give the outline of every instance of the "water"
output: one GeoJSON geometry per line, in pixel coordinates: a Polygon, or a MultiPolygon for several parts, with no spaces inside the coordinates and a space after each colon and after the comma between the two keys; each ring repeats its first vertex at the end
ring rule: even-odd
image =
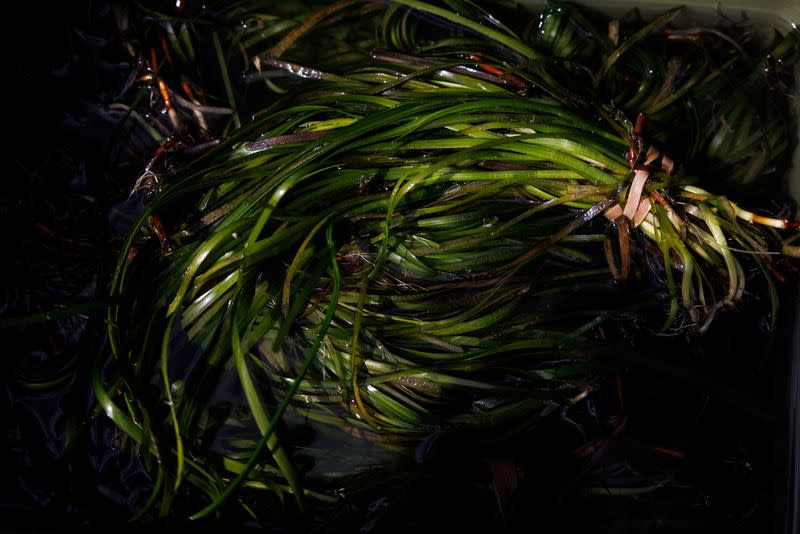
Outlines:
{"type": "MultiPolygon", "coordinates": [[[[580,514],[592,518],[592,524],[636,528],[650,521],[669,521],[679,509],[689,519],[719,524],[766,525],[774,515],[771,498],[781,495],[784,431],[783,385],[793,316],[783,315],[777,344],[767,352],[760,314],[741,319],[726,314],[704,340],[685,345],[664,340],[662,360],[692,369],[699,378],[690,385],[656,365],[659,359],[625,362],[622,381],[624,410],[620,408],[615,381],[610,378],[590,402],[553,418],[510,441],[434,432],[408,455],[392,453],[373,444],[306,421],[299,410],[290,414],[289,422],[298,434],[306,432],[306,453],[313,461],[312,478],[341,470],[350,475],[379,470],[381,479],[371,490],[320,510],[299,524],[343,530],[357,527],[369,532],[457,525],[496,530],[499,525],[520,530],[548,519],[581,524],[580,514]],[[637,500],[576,495],[583,466],[570,452],[595,437],[607,450],[598,481],[610,483],[635,477],[634,468],[653,478],[669,473],[676,482],[665,494],[648,494],[637,500]],[[522,475],[510,482],[497,474],[510,463],[522,475]],[[618,437],[607,439],[626,417],[629,421],[618,437]],[[657,449],[683,452],[687,458],[670,457],[657,449]],[[740,391],[745,391],[745,402],[735,403],[740,391]],[[503,492],[514,485],[513,498],[503,492]],[[580,422],[583,434],[570,421],[580,422]]],[[[125,217],[114,218],[110,230],[105,223],[110,207],[126,195],[129,185],[153,147],[146,138],[134,140],[133,155],[108,142],[114,132],[113,123],[101,114],[86,113],[92,102],[107,100],[126,75],[127,57],[101,37],[74,38],[56,15],[42,22],[60,44],[20,50],[21,105],[17,111],[22,125],[16,171],[21,178],[11,188],[1,216],[12,223],[10,250],[16,251],[2,296],[3,313],[35,310],[37,305],[58,305],[74,294],[89,299],[109,271],[116,241],[125,229],[125,217]]],[[[4,359],[3,405],[9,430],[7,463],[0,498],[4,521],[33,528],[119,522],[144,501],[152,481],[119,432],[103,417],[91,418],[89,387],[81,375],[98,354],[108,354],[102,340],[103,317],[85,315],[33,327],[13,336],[13,355],[4,359]],[[83,429],[85,438],[74,445],[78,452],[65,459],[58,457],[67,442],[70,424],[83,429]],[[22,388],[16,379],[32,382],[55,380],[65,380],[46,392],[22,388]],[[66,414],[82,413],[76,421],[66,414]]],[[[111,14],[101,9],[69,13],[66,20],[111,33],[111,14]]]]}

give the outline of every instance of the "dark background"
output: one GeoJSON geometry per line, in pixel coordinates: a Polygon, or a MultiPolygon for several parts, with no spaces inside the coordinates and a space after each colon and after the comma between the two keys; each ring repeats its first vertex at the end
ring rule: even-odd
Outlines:
{"type": "MultiPolygon", "coordinates": [[[[796,324],[796,314],[784,314],[776,345],[767,346],[762,313],[725,314],[706,338],[686,346],[667,343],[649,354],[655,363],[621,362],[628,428],[609,448],[597,468],[627,464],[683,482],[637,499],[582,496],[572,484],[586,466],[572,458],[573,438],[556,420],[512,443],[492,450],[468,450],[455,440],[438,444],[438,453],[411,480],[355,501],[346,510],[322,511],[323,520],[293,518],[294,523],[276,522],[276,528],[294,530],[398,532],[413,528],[455,528],[490,531],[527,531],[557,521],[565,528],[584,526],[598,532],[730,531],[779,532],[787,509],[798,505],[787,501],[787,406],[789,365],[793,350],[789,337],[796,324]],[[502,513],[490,491],[474,489],[472,482],[492,478],[483,456],[512,457],[527,474],[502,513]],[[690,370],[693,380],[675,376],[656,363],[667,359],[690,370]],[[684,459],[663,457],[653,452],[654,444],[686,452],[684,459]]],[[[6,100],[5,141],[8,153],[0,193],[0,237],[1,241],[0,316],[32,314],[102,297],[121,228],[113,208],[124,201],[132,183],[154,147],[129,143],[135,150],[122,149],[122,132],[103,112],[127,78],[133,61],[115,40],[116,30],[110,9],[102,2],[79,1],[52,5],[29,2],[7,7],[2,45],[6,100]]],[[[146,498],[148,480],[135,457],[115,449],[115,430],[102,414],[94,419],[87,371],[104,355],[103,311],[95,309],[78,316],[1,330],[2,419],[5,424],[0,473],[0,530],[38,532],[111,526],[124,529],[135,505],[146,498]],[[72,450],[63,453],[68,433],[75,436],[72,450]]],[[[592,400],[602,413],[618,410],[612,377],[592,400]]],[[[783,288],[788,311],[797,289],[790,284],[783,288]]],[[[229,528],[256,527],[242,520],[229,528]]],[[[574,414],[590,423],[588,413],[574,414]]]]}

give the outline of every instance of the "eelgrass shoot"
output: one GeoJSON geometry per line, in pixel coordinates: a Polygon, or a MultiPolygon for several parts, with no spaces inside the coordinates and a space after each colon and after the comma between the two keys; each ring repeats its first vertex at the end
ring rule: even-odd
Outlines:
{"type": "MultiPolygon", "coordinates": [[[[143,454],[157,482],[141,514],[160,499],[162,515],[192,486],[205,497],[189,517],[216,515],[235,493],[249,489],[291,495],[300,507],[308,497],[331,501],[347,481],[309,475],[297,461],[298,449],[288,441],[284,417],[305,419],[396,451],[409,451],[433,431],[513,434],[586,397],[607,371],[607,355],[632,350],[620,336],[606,340],[600,332],[635,320],[656,335],[706,331],[717,314],[740,303],[754,274],[771,283],[783,237],[799,226],[789,219],[756,214],[718,192],[731,184],[776,183],[791,141],[785,103],[791,65],[800,55],[800,31],[781,36],[766,50],[756,50],[745,23],[687,29],[669,25],[679,8],[647,21],[634,14],[612,22],[556,2],[537,15],[504,6],[491,14],[471,2],[399,0],[379,3],[340,1],[284,17],[242,8],[219,19],[250,21],[237,31],[210,25],[229,104],[226,110],[191,104],[173,122],[220,112],[233,117],[213,144],[193,138],[166,141],[137,185],[148,190],[148,200],[122,247],[110,291],[109,336],[114,361],[92,380],[100,405],[143,454]],[[223,43],[252,61],[247,83],[263,83],[280,96],[246,121],[228,76],[223,43]],[[202,145],[203,153],[175,171],[158,159],[192,144],[202,145]],[[244,412],[213,413],[211,400],[227,394],[243,400],[244,412]]],[[[187,55],[191,48],[170,33],[173,45],[187,55]]]]}

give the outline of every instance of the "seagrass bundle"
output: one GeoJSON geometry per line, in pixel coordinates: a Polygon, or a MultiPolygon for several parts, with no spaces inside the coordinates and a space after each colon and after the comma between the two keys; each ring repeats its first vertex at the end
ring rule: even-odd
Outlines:
{"type": "MultiPolygon", "coordinates": [[[[249,22],[230,35],[251,61],[250,80],[282,93],[268,107],[175,170],[162,162],[192,144],[178,138],[165,144],[140,181],[149,198],[121,250],[110,295],[119,303],[109,311],[109,336],[115,359],[93,382],[100,405],[151,461],[156,483],[147,509],[161,494],[167,504],[189,484],[206,495],[207,503],[193,518],[213,513],[241,486],[333,499],[298,461],[286,422],[303,420],[397,450],[411,449],[432,432],[516,432],[585,397],[605,374],[608,355],[627,350],[622,324],[657,333],[704,332],[718,313],[751,296],[746,287],[756,275],[769,294],[776,252],[792,253],[790,219],[757,215],[721,193],[749,185],[768,189],[778,182],[792,139],[786,103],[792,65],[800,53],[800,34],[778,36],[765,51],[754,47],[746,24],[686,28],[670,25],[679,9],[645,22],[633,16],[612,21],[590,17],[573,6],[554,4],[535,15],[503,5],[492,14],[467,1],[424,2],[401,0],[383,3],[344,1],[279,16],[264,16],[257,7],[224,15],[249,22]],[[235,399],[220,416],[213,408],[225,394],[235,399]]],[[[187,103],[185,119],[220,110],[187,103]]],[[[186,57],[190,50],[176,37],[173,44],[186,57]]]]}

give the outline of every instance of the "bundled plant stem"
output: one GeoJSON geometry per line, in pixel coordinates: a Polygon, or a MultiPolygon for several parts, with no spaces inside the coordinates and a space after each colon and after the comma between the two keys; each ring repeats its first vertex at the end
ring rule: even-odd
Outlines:
{"type": "MultiPolygon", "coordinates": [[[[290,22],[249,13],[261,25],[236,37],[265,78],[284,95],[173,174],[155,157],[143,182],[151,196],[122,247],[110,297],[120,300],[107,317],[114,364],[94,380],[95,393],[108,415],[152,460],[157,475],[150,506],[162,492],[166,504],[189,483],[207,495],[207,504],[191,517],[213,514],[241,486],[326,498],[325,484],[302,477],[282,417],[301,418],[402,451],[435,431],[518,433],[560,407],[580,402],[602,377],[608,356],[631,350],[617,330],[642,319],[654,332],[705,331],[719,311],[743,301],[751,273],[762,273],[770,289],[782,235],[799,225],[782,217],[763,217],[712,191],[726,179],[739,183],[770,179],[789,148],[783,86],[778,91],[737,37],[743,26],[679,30],[667,26],[677,9],[653,20],[623,19],[608,36],[575,7],[555,3],[517,33],[471,2],[398,0],[385,4],[339,1],[290,22]],[[209,407],[234,376],[248,416],[215,419],[209,407]],[[309,50],[318,43],[333,43],[316,58],[309,50]],[[756,92],[763,106],[744,106],[756,92]],[[158,235],[136,249],[145,234],[158,235]],[[729,94],[731,80],[743,81],[729,94]]],[[[799,54],[797,31],[778,39],[766,56],[786,70],[799,54]]],[[[225,55],[217,33],[212,40],[224,69],[225,55]]],[[[225,79],[231,109],[236,109],[234,91],[225,79]]]]}

